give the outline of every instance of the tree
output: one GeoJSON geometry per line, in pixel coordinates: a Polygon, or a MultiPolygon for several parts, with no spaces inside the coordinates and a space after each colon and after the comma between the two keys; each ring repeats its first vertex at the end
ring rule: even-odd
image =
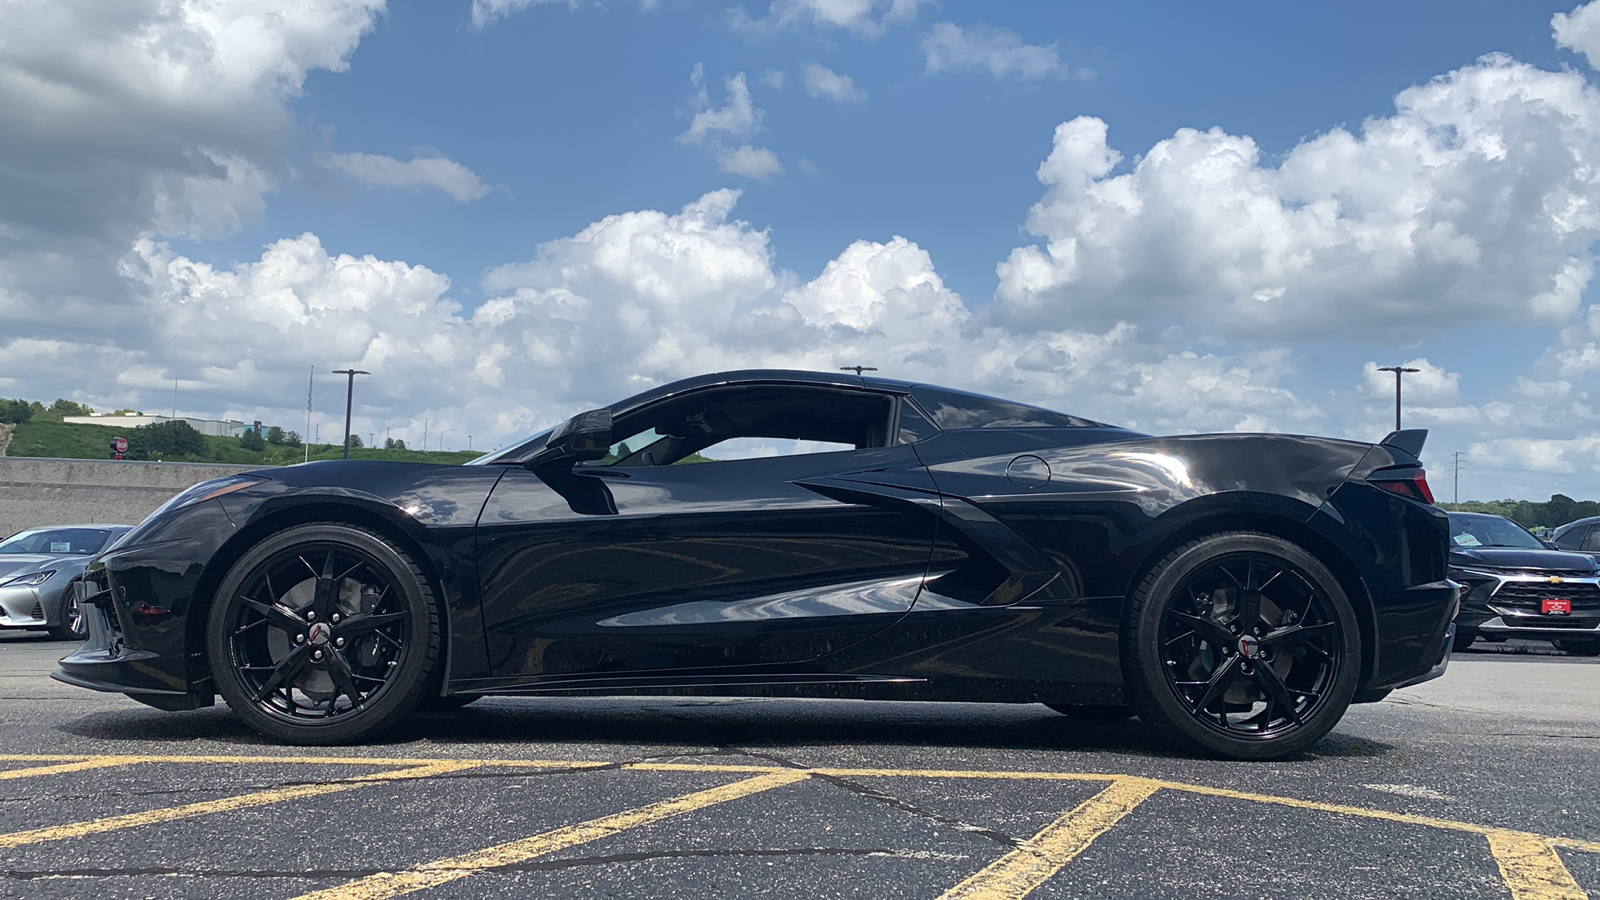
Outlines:
{"type": "Polygon", "coordinates": [[[130,457],[143,460],[156,459],[170,459],[182,456],[199,456],[205,454],[206,444],[203,435],[183,420],[174,420],[133,428],[130,437],[130,457]]]}
{"type": "Polygon", "coordinates": [[[85,416],[92,415],[94,411],[92,407],[62,398],[57,398],[46,411],[46,415],[58,420],[67,416],[85,416]]]}
{"type": "Polygon", "coordinates": [[[260,451],[265,450],[266,444],[261,435],[256,429],[245,429],[240,436],[240,444],[243,449],[254,451],[260,451]]]}
{"type": "Polygon", "coordinates": [[[362,448],[364,446],[358,434],[351,433],[349,437],[349,447],[352,449],[362,448]]]}
{"type": "Polygon", "coordinates": [[[27,401],[19,399],[13,400],[0,400],[0,423],[6,423],[21,424],[29,421],[35,415],[32,407],[27,401]]]}
{"type": "Polygon", "coordinates": [[[386,438],[384,444],[384,449],[394,449],[403,450],[407,449],[406,445],[403,439],[393,438],[386,438]]]}
{"type": "Polygon", "coordinates": [[[276,445],[284,445],[286,442],[286,434],[282,428],[278,426],[270,426],[267,430],[265,436],[266,443],[276,445]]]}
{"type": "Polygon", "coordinates": [[[284,432],[283,443],[285,446],[299,448],[302,444],[302,437],[296,432],[292,431],[284,432]]]}

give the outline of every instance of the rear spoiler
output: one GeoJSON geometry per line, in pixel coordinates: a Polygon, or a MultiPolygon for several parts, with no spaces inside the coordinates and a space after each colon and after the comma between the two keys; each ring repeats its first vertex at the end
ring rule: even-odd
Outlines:
{"type": "Polygon", "coordinates": [[[1392,432],[1380,441],[1381,445],[1402,451],[1420,460],[1420,455],[1428,434],[1428,429],[1406,429],[1392,432]]]}

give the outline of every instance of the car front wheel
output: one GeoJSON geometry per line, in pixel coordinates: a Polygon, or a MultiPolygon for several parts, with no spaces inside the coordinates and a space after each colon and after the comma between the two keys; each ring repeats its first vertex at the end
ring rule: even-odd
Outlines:
{"type": "Polygon", "coordinates": [[[1329,733],[1352,701],[1360,671],[1361,645],[1354,609],[1330,570],[1300,546],[1276,536],[1251,532],[1227,532],[1192,541],[1171,552],[1148,573],[1126,606],[1122,651],[1124,670],[1132,704],[1142,719],[1186,743],[1220,756],[1238,759],[1274,759],[1297,753],[1329,733]]]}
{"type": "Polygon", "coordinates": [[[331,744],[365,740],[393,726],[410,714],[435,682],[440,640],[433,592],[419,567],[402,548],[378,533],[345,524],[321,523],[291,527],[257,544],[233,566],[219,588],[208,622],[207,649],[216,687],[231,709],[254,729],[273,738],[297,744],[331,744]]]}
{"type": "Polygon", "coordinates": [[[1556,647],[1569,655],[1587,657],[1600,656],[1600,640],[1592,639],[1561,639],[1554,642],[1556,647]]]}

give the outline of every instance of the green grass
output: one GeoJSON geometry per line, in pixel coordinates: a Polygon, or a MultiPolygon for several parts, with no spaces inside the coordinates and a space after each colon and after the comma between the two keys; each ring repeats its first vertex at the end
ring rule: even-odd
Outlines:
{"type": "MultiPolygon", "coordinates": [[[[82,459],[110,459],[109,443],[116,436],[130,437],[131,429],[35,420],[17,425],[6,456],[82,459]]],[[[165,460],[177,462],[208,462],[247,465],[287,465],[305,461],[305,448],[268,445],[264,451],[251,451],[242,447],[238,438],[230,437],[204,436],[206,451],[204,455],[184,455],[165,460]]],[[[372,448],[356,448],[351,451],[351,458],[444,464],[461,464],[482,454],[478,451],[421,451],[372,448]]],[[[343,455],[341,445],[311,444],[310,460],[340,459],[343,455]]]]}

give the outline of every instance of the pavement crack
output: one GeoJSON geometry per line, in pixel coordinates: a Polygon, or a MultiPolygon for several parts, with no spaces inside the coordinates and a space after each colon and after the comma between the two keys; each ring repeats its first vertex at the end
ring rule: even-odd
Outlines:
{"type": "Polygon", "coordinates": [[[918,806],[849,779],[827,774],[819,774],[812,777],[826,781],[858,795],[884,804],[898,810],[929,820],[938,824],[982,837],[1013,849],[1021,845],[1022,840],[994,829],[965,822],[918,806]]]}

